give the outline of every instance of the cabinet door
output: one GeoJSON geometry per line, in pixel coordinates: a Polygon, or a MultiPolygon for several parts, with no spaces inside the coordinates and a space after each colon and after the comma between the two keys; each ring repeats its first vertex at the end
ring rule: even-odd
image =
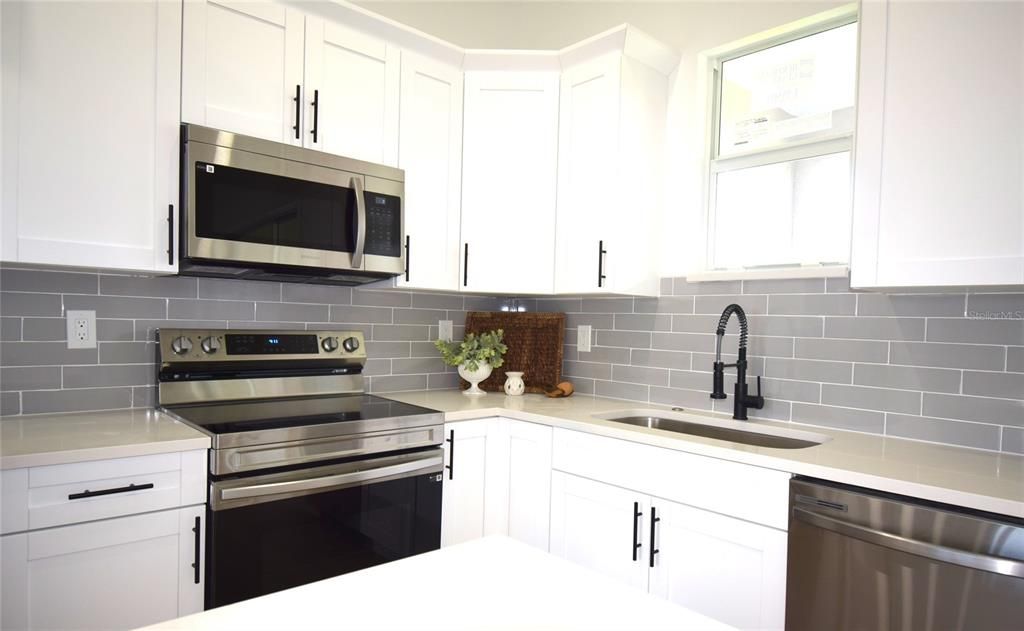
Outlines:
{"type": "Polygon", "coordinates": [[[494,483],[488,485],[486,514],[487,528],[486,534],[502,534],[545,550],[549,549],[552,427],[510,419],[497,419],[499,428],[493,448],[488,452],[488,465],[494,483]]]}
{"type": "Polygon", "coordinates": [[[465,79],[462,224],[463,262],[461,290],[502,293],[546,294],[553,292],[558,99],[558,74],[541,72],[467,72],[465,79]]]}
{"type": "Polygon", "coordinates": [[[442,526],[441,545],[446,546],[484,537],[485,521],[485,490],[487,486],[487,457],[489,437],[490,419],[446,424],[445,462],[442,510],[442,526]]]}
{"type": "Polygon", "coordinates": [[[648,588],[648,553],[645,530],[648,526],[648,496],[624,489],[557,471],[552,471],[550,552],[554,554],[641,589],[648,588]]]}
{"type": "Polygon", "coordinates": [[[656,526],[653,544],[659,550],[650,573],[650,593],[738,628],[783,629],[784,622],[787,532],[652,497],[652,504],[660,520],[656,526]]]}
{"type": "MultiPolygon", "coordinates": [[[[199,574],[199,582],[195,582],[196,540],[193,530],[198,516],[201,536],[203,507],[199,506],[124,517],[2,537],[2,626],[6,629],[44,628],[83,629],[88,628],[127,629],[158,622],[202,610],[202,565],[199,574]]],[[[198,549],[201,555],[203,542],[200,537],[198,549]]]]}
{"type": "Polygon", "coordinates": [[[614,53],[564,70],[561,79],[558,163],[558,186],[555,293],[568,293],[609,291],[611,279],[603,253],[628,221],[623,217],[614,217],[614,206],[618,190],[627,184],[617,181],[620,75],[620,54],[614,53]],[[599,268],[605,277],[599,281],[599,268]]]}
{"type": "Polygon", "coordinates": [[[398,277],[398,286],[457,291],[459,280],[463,80],[461,69],[437,63],[405,50],[402,55],[399,150],[399,167],[405,170],[405,229],[407,241],[407,274],[398,277]]]}
{"type": "Polygon", "coordinates": [[[3,259],[21,262],[171,272],[177,267],[169,256],[169,216],[178,199],[178,147],[181,4],[154,0],[137,2],[5,2],[2,7],[4,71],[3,76],[3,259]]]}
{"type": "Polygon", "coordinates": [[[313,17],[306,17],[305,46],[305,67],[306,131],[303,143],[306,147],[367,161],[396,166],[398,153],[398,122],[400,63],[400,53],[397,47],[345,26],[313,17]]]}
{"type": "Polygon", "coordinates": [[[303,15],[296,10],[271,2],[237,2],[230,0],[185,0],[182,46],[182,77],[181,96],[183,121],[280,142],[302,145],[301,109],[296,101],[297,89],[301,90],[303,63],[303,15]]]}
{"type": "Polygon", "coordinates": [[[854,222],[850,285],[872,287],[1024,284],[1024,146],[1024,49],[1024,3],[948,3],[864,2],[860,18],[861,39],[854,177],[854,222]]]}

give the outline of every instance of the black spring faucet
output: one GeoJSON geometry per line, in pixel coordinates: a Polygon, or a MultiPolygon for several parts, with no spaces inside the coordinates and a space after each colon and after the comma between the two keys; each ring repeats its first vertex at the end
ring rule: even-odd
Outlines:
{"type": "Polygon", "coordinates": [[[747,347],[748,325],[744,310],[738,304],[730,304],[724,310],[720,318],[716,332],[716,350],[715,361],[713,365],[713,390],[709,396],[714,399],[725,399],[726,395],[724,391],[724,368],[729,367],[736,367],[737,379],[734,392],[734,411],[733,418],[739,420],[747,420],[747,408],[763,409],[764,399],[761,395],[761,378],[757,376],[757,395],[751,395],[747,394],[746,373],[747,366],[746,353],[747,347]],[[737,362],[733,364],[724,364],[721,359],[721,347],[727,324],[730,318],[735,313],[738,319],[740,328],[740,336],[737,362]]]}

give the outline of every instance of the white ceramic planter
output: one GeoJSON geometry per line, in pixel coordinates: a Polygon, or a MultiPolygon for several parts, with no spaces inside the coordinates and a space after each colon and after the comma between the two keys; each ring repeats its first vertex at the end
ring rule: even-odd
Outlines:
{"type": "Polygon", "coordinates": [[[486,394],[483,390],[479,388],[478,384],[489,377],[492,371],[491,365],[487,363],[479,363],[477,371],[469,371],[464,364],[458,367],[458,373],[460,377],[470,383],[471,387],[463,392],[463,394],[470,395],[482,395],[486,394]]]}

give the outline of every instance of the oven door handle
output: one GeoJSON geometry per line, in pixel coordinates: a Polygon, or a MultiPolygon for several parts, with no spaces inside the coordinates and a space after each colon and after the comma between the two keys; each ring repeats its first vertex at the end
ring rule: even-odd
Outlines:
{"type": "Polygon", "coordinates": [[[315,478],[220,489],[219,500],[225,501],[273,495],[288,494],[364,483],[386,478],[409,477],[424,472],[437,471],[439,456],[435,454],[430,457],[381,467],[315,478]]]}
{"type": "Polygon", "coordinates": [[[351,183],[355,193],[357,217],[356,234],[356,241],[354,251],[352,255],[351,264],[354,269],[358,269],[362,267],[362,261],[365,249],[366,235],[366,208],[362,178],[357,177],[353,177],[351,183]]]}
{"type": "Polygon", "coordinates": [[[819,514],[800,508],[793,508],[793,517],[808,524],[869,543],[945,563],[953,564],[972,569],[1020,578],[1024,578],[1024,562],[946,547],[901,536],[819,514]]]}

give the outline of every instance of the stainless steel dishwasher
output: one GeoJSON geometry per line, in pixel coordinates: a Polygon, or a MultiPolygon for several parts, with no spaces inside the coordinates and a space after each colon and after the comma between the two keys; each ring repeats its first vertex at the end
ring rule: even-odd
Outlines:
{"type": "Polygon", "coordinates": [[[1024,628],[1024,522],[997,515],[970,512],[945,505],[799,477],[791,481],[787,584],[786,631],[1018,631],[1024,628]]]}

